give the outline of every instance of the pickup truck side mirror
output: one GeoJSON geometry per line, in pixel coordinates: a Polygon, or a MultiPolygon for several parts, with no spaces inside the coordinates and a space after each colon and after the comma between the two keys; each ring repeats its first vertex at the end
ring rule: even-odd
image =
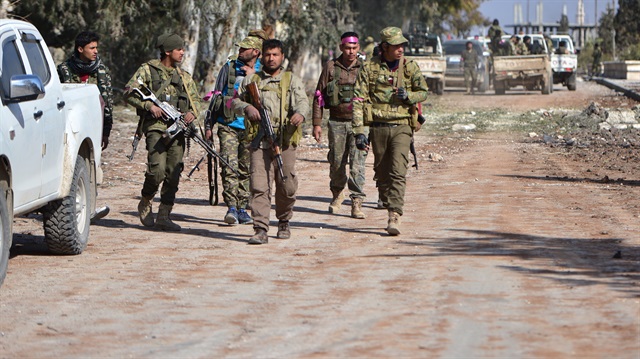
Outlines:
{"type": "Polygon", "coordinates": [[[15,75],[11,77],[8,102],[19,102],[40,99],[44,97],[45,91],[42,82],[38,76],[34,75],[15,75]]]}

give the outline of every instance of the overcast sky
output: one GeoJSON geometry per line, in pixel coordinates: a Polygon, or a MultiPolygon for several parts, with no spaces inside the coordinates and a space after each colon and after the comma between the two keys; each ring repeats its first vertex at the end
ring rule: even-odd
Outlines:
{"type": "MultiPolygon", "coordinates": [[[[567,15],[571,24],[576,23],[577,19],[578,0],[486,0],[480,5],[480,10],[484,15],[492,20],[496,18],[499,20],[501,25],[508,25],[514,23],[514,4],[521,4],[523,21],[527,23],[527,8],[528,6],[529,19],[532,23],[536,22],[537,7],[539,3],[543,3],[543,22],[548,23],[558,22],[563,12],[563,6],[566,5],[567,15]]],[[[606,10],[607,5],[613,6],[613,0],[583,0],[585,11],[585,24],[593,24],[596,5],[599,14],[606,10]]],[[[599,19],[602,15],[597,15],[599,19]]]]}

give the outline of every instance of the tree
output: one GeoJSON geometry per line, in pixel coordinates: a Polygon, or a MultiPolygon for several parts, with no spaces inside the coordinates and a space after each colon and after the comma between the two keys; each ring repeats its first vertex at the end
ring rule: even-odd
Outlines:
{"type": "Polygon", "coordinates": [[[614,43],[613,43],[615,31],[614,24],[614,10],[608,6],[605,14],[601,16],[598,29],[598,35],[601,40],[600,46],[603,54],[613,54],[614,43]]]}
{"type": "Polygon", "coordinates": [[[621,51],[625,51],[632,47],[636,47],[640,42],[640,22],[637,20],[640,19],[640,0],[619,0],[619,7],[613,23],[616,30],[616,45],[620,47],[621,51]]]}

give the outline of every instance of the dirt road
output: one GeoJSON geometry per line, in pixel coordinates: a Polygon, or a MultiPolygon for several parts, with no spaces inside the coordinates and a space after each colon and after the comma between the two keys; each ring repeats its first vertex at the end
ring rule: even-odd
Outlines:
{"type": "MultiPolygon", "coordinates": [[[[377,195],[372,181],[367,182],[366,220],[350,219],[346,200],[341,215],[327,214],[329,199],[326,148],[308,143],[299,150],[300,190],[289,240],[276,240],[274,227],[268,245],[248,246],[251,226],[226,226],[222,221],[226,208],[205,205],[205,171],[196,172],[192,180],[183,178],[174,217],[184,230],[179,235],[143,229],[135,214],[144,168],[144,149],[132,164],[126,161],[134,125],[122,112],[112,135],[113,142],[105,154],[105,183],[99,194],[99,205],[108,204],[112,213],[92,229],[89,246],[83,255],[70,257],[52,256],[44,246],[37,215],[17,219],[8,275],[0,291],[0,357],[275,357],[597,357],[640,358],[640,221],[638,173],[627,173],[621,182],[603,181],[604,176],[621,177],[591,163],[582,163],[562,149],[530,141],[526,131],[515,133],[453,133],[434,136],[427,130],[419,135],[420,170],[410,169],[401,236],[386,236],[386,212],[375,209],[377,195]],[[429,153],[442,156],[443,162],[428,161],[429,153]]],[[[524,94],[466,96],[454,91],[432,100],[434,115],[456,112],[483,111],[499,106],[514,111],[513,122],[521,113],[550,107],[582,109],[593,99],[605,104],[631,105],[595,84],[579,84],[577,92],[557,90],[553,95],[524,94]]],[[[194,144],[187,169],[201,156],[194,144]]],[[[369,162],[367,179],[374,176],[369,162]]]]}

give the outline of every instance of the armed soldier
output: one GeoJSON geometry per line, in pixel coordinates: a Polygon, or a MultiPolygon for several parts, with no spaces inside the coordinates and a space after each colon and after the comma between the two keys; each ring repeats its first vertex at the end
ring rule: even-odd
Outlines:
{"type": "Polygon", "coordinates": [[[400,217],[403,213],[404,198],[411,140],[414,131],[418,131],[422,125],[418,122],[418,110],[415,105],[426,100],[428,88],[418,65],[413,61],[407,61],[403,56],[403,47],[408,41],[403,35],[401,29],[396,27],[387,27],[381,31],[381,54],[364,64],[356,82],[353,115],[353,130],[356,135],[356,147],[366,152],[369,148],[369,142],[365,133],[365,126],[370,125],[370,136],[374,157],[374,168],[380,198],[389,215],[386,231],[391,235],[400,235],[400,217]]]}
{"type": "Polygon", "coordinates": [[[475,90],[477,78],[478,54],[476,50],[473,48],[473,44],[471,41],[467,41],[465,51],[464,49],[461,55],[461,58],[463,62],[464,72],[464,79],[466,90],[466,94],[475,94],[475,90]]]}
{"type": "MultiPolygon", "coordinates": [[[[316,141],[320,142],[322,131],[323,108],[328,108],[330,113],[328,128],[329,151],[327,157],[329,163],[330,189],[333,196],[329,208],[329,213],[338,213],[344,198],[343,191],[347,184],[350,191],[351,206],[351,218],[364,219],[365,215],[362,211],[362,204],[365,197],[364,191],[366,151],[359,151],[355,146],[355,139],[351,124],[353,116],[352,102],[354,95],[354,87],[362,62],[357,56],[360,47],[357,32],[345,32],[341,37],[340,49],[342,53],[338,58],[327,61],[319,78],[313,103],[313,134],[316,141]],[[349,163],[349,175],[347,175],[346,167],[349,163]]],[[[368,127],[363,132],[368,136],[368,127]]]]}
{"type": "Polygon", "coordinates": [[[138,209],[140,220],[144,226],[157,228],[170,231],[180,231],[181,227],[173,222],[170,218],[179,184],[180,174],[183,169],[183,158],[185,147],[185,133],[180,133],[167,142],[164,138],[168,125],[163,119],[163,110],[151,101],[142,101],[132,91],[140,81],[150,89],[160,101],[166,102],[184,114],[184,121],[191,124],[199,113],[198,92],[195,83],[190,74],[180,69],[178,65],[182,62],[184,55],[184,40],[176,34],[166,34],[158,37],[156,46],[160,51],[160,58],[143,63],[126,85],[125,93],[128,103],[135,107],[140,118],[139,127],[145,135],[148,154],[147,169],[138,209]],[[152,212],[152,202],[161,184],[162,186],[159,210],[155,221],[152,212]]]}
{"type": "Polygon", "coordinates": [[[259,58],[263,40],[267,38],[263,30],[249,32],[251,33],[238,44],[239,50],[236,58],[229,61],[223,66],[217,77],[214,94],[221,94],[223,111],[219,117],[205,123],[205,135],[206,139],[211,139],[214,121],[218,123],[218,133],[221,154],[231,165],[238,169],[240,175],[236,175],[232,169],[226,166],[222,166],[223,197],[228,209],[223,221],[229,224],[251,224],[253,220],[247,211],[249,203],[249,151],[245,139],[246,134],[244,116],[235,116],[231,108],[230,103],[245,76],[252,76],[260,67],[259,58]]]}
{"type": "Polygon", "coordinates": [[[254,218],[254,235],[249,239],[249,244],[263,244],[268,242],[269,218],[271,203],[272,184],[275,179],[275,202],[276,216],[279,220],[277,238],[291,238],[289,222],[292,218],[298,184],[298,180],[295,167],[296,149],[302,137],[301,125],[309,111],[309,102],[301,79],[284,70],[282,66],[285,56],[282,41],[270,39],[263,42],[262,51],[262,70],[251,76],[245,77],[238,91],[239,97],[233,100],[233,108],[237,115],[244,115],[247,132],[246,140],[250,142],[251,177],[250,181],[252,214],[254,218]],[[274,137],[267,136],[272,126],[274,137]]]}
{"type": "Polygon", "coordinates": [[[501,41],[501,36],[505,34],[499,24],[499,20],[494,18],[492,25],[488,30],[487,36],[490,41],[490,48],[493,54],[497,54],[499,51],[499,45],[501,41]]]}
{"type": "MultiPolygon", "coordinates": [[[[59,64],[57,70],[60,81],[64,83],[87,83],[96,84],[99,90],[104,103],[103,115],[102,150],[104,150],[108,147],[110,134],[112,127],[113,99],[111,83],[111,78],[109,69],[102,61],[98,55],[99,37],[95,32],[87,31],[83,31],[76,36],[74,50],[72,54],[66,61],[59,64]]],[[[110,212],[108,205],[95,210],[91,217],[92,222],[104,217],[110,212]]]]}

